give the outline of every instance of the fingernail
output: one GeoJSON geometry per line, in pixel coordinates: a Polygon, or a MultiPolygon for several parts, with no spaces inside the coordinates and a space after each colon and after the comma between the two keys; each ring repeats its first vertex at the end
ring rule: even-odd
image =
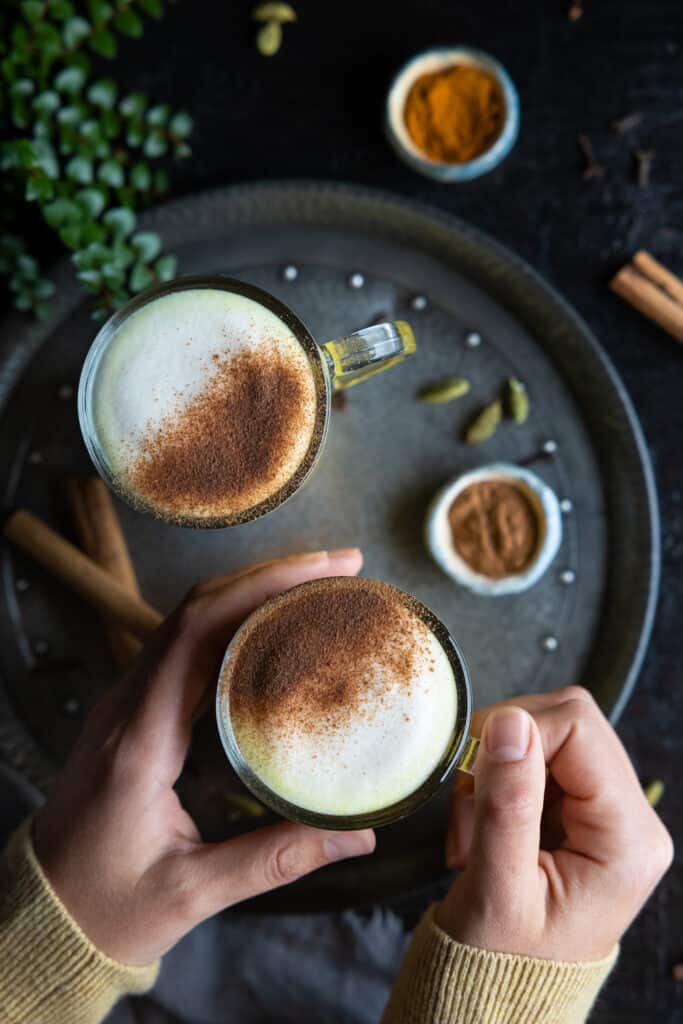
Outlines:
{"type": "Polygon", "coordinates": [[[350,547],[348,548],[343,548],[330,550],[328,554],[330,558],[347,558],[360,556],[362,551],[357,547],[350,547]]]}
{"type": "Polygon", "coordinates": [[[520,708],[508,707],[495,711],[486,722],[485,731],[485,743],[487,752],[492,759],[498,762],[514,762],[522,760],[527,754],[530,741],[530,722],[528,714],[520,708]]]}
{"type": "Polygon", "coordinates": [[[374,850],[375,844],[374,834],[365,832],[345,832],[326,837],[323,843],[324,851],[329,862],[337,861],[345,859],[369,854],[374,850]]]}

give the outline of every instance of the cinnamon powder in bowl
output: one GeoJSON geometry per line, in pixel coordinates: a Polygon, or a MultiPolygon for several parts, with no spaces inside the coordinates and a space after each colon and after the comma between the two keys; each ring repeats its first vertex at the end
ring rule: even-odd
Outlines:
{"type": "Polygon", "coordinates": [[[562,527],[559,503],[552,489],[536,475],[515,465],[498,463],[462,475],[442,488],[431,503],[426,520],[426,544],[437,564],[458,583],[479,594],[493,596],[524,591],[540,580],[557,553],[561,541],[562,527]]]}

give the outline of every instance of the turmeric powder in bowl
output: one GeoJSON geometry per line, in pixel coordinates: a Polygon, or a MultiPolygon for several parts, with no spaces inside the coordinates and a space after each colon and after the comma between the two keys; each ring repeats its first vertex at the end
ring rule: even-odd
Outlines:
{"type": "Polygon", "coordinates": [[[389,90],[386,109],[386,126],[389,139],[399,156],[419,172],[444,182],[464,181],[474,178],[492,169],[509,153],[517,138],[519,123],[519,100],[514,84],[501,64],[490,55],[469,47],[435,48],[414,57],[399,72],[389,90]]]}
{"type": "Polygon", "coordinates": [[[421,75],[412,85],[405,104],[404,116],[409,135],[417,148],[432,160],[443,163],[466,163],[481,155],[493,144],[500,134],[505,118],[505,103],[502,90],[495,77],[480,67],[457,64],[434,72],[421,75]]]}

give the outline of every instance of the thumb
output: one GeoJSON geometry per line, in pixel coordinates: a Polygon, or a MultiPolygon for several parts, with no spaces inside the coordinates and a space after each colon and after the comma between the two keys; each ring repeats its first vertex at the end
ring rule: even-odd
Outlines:
{"type": "Polygon", "coordinates": [[[196,916],[198,921],[234,904],[292,882],[313,871],[333,862],[372,853],[376,844],[373,830],[353,832],[331,832],[295,823],[282,823],[253,831],[221,843],[203,845],[189,856],[190,872],[198,899],[196,916]]]}
{"type": "Polygon", "coordinates": [[[475,767],[474,829],[468,860],[468,874],[475,883],[479,882],[488,900],[494,895],[508,901],[514,893],[529,891],[538,876],[540,829],[546,778],[544,757],[540,735],[533,719],[525,710],[511,705],[494,710],[486,720],[475,767]]]}

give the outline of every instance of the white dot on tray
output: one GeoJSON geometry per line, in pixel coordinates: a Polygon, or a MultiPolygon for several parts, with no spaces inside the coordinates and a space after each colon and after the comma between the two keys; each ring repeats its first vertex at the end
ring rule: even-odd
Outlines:
{"type": "Polygon", "coordinates": [[[564,569],[560,574],[560,580],[564,585],[569,585],[575,582],[576,576],[575,572],[570,569],[564,569]]]}
{"type": "Polygon", "coordinates": [[[420,294],[414,296],[411,301],[411,308],[416,311],[420,312],[426,310],[428,303],[426,296],[420,294]]]}
{"type": "Polygon", "coordinates": [[[282,276],[284,280],[290,282],[295,281],[298,277],[299,272],[297,267],[292,264],[288,264],[283,268],[282,272],[282,276]]]}
{"type": "Polygon", "coordinates": [[[566,514],[571,512],[573,509],[573,504],[571,500],[567,498],[565,498],[560,501],[560,508],[562,512],[566,514]]]}
{"type": "Polygon", "coordinates": [[[551,635],[547,635],[541,641],[543,649],[549,652],[553,652],[557,650],[559,643],[556,637],[551,635]]]}
{"type": "Polygon", "coordinates": [[[348,281],[349,287],[356,290],[361,289],[365,283],[365,279],[363,274],[359,272],[354,272],[349,276],[348,281]]]}
{"type": "Polygon", "coordinates": [[[482,341],[481,335],[475,331],[470,331],[466,336],[465,340],[467,347],[473,349],[479,347],[482,341]]]}

